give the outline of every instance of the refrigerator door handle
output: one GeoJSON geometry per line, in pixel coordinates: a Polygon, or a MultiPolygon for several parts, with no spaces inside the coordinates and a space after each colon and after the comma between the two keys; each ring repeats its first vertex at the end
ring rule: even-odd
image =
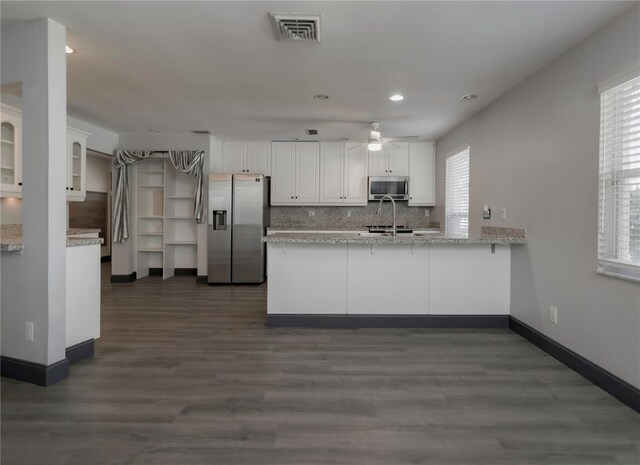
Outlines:
{"type": "Polygon", "coordinates": [[[213,218],[213,230],[227,230],[227,210],[212,210],[213,218]]]}

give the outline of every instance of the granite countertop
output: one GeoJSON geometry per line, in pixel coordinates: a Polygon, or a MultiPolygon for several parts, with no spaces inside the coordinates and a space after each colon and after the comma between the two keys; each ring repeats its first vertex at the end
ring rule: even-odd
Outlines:
{"type": "Polygon", "coordinates": [[[507,245],[526,244],[526,239],[517,237],[485,236],[481,236],[474,238],[451,237],[439,234],[435,234],[427,236],[419,236],[405,235],[401,234],[396,237],[388,236],[360,236],[357,232],[345,233],[276,233],[263,237],[263,242],[272,243],[341,244],[387,244],[410,245],[451,244],[459,245],[474,244],[484,244],[507,245]]]}
{"type": "MultiPolygon", "coordinates": [[[[22,252],[23,248],[22,225],[16,224],[11,224],[7,225],[1,225],[0,230],[0,252],[22,252]]],[[[101,238],[95,237],[76,237],[76,235],[91,234],[96,234],[100,232],[100,229],[80,228],[72,228],[67,230],[66,247],[71,247],[95,245],[101,245],[105,241],[101,238]]]]}
{"type": "Polygon", "coordinates": [[[319,231],[309,232],[302,230],[298,232],[290,231],[271,234],[262,238],[263,242],[272,243],[343,244],[387,244],[410,245],[428,245],[432,244],[449,245],[470,245],[479,244],[512,245],[527,244],[524,229],[488,227],[483,227],[480,236],[467,238],[447,236],[441,233],[416,236],[408,234],[398,234],[398,236],[358,235],[362,231],[337,232],[331,231],[323,232],[319,231]]]}

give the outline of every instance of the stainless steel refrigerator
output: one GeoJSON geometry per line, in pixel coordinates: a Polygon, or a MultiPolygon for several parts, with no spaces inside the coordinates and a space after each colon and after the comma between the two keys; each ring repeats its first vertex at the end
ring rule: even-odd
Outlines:
{"type": "Polygon", "coordinates": [[[265,281],[265,268],[266,248],[262,240],[268,225],[268,184],[266,178],[260,174],[209,174],[208,256],[208,283],[261,283],[265,281]]]}

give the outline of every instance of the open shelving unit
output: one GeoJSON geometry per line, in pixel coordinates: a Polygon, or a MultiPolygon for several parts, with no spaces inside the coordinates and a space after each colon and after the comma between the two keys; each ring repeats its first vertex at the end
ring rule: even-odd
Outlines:
{"type": "Polygon", "coordinates": [[[134,165],[136,172],[135,177],[136,245],[136,271],[138,279],[150,275],[149,270],[161,268],[163,279],[174,276],[176,268],[183,269],[197,269],[197,259],[198,241],[197,226],[193,213],[197,178],[177,172],[169,160],[163,157],[151,157],[134,165]]]}

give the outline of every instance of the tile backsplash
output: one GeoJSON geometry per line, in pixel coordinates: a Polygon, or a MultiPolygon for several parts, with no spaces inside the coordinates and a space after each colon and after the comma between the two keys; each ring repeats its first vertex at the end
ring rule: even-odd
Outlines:
{"type": "MultiPolygon", "coordinates": [[[[392,225],[392,206],[388,201],[383,204],[381,214],[377,216],[378,202],[371,202],[367,206],[349,207],[316,207],[312,206],[290,207],[275,206],[270,208],[271,228],[284,229],[337,230],[365,229],[369,225],[392,225]]],[[[397,214],[397,224],[414,228],[427,228],[432,227],[439,228],[439,223],[432,222],[425,212],[429,208],[419,207],[408,207],[405,202],[396,202],[397,214]]]]}

